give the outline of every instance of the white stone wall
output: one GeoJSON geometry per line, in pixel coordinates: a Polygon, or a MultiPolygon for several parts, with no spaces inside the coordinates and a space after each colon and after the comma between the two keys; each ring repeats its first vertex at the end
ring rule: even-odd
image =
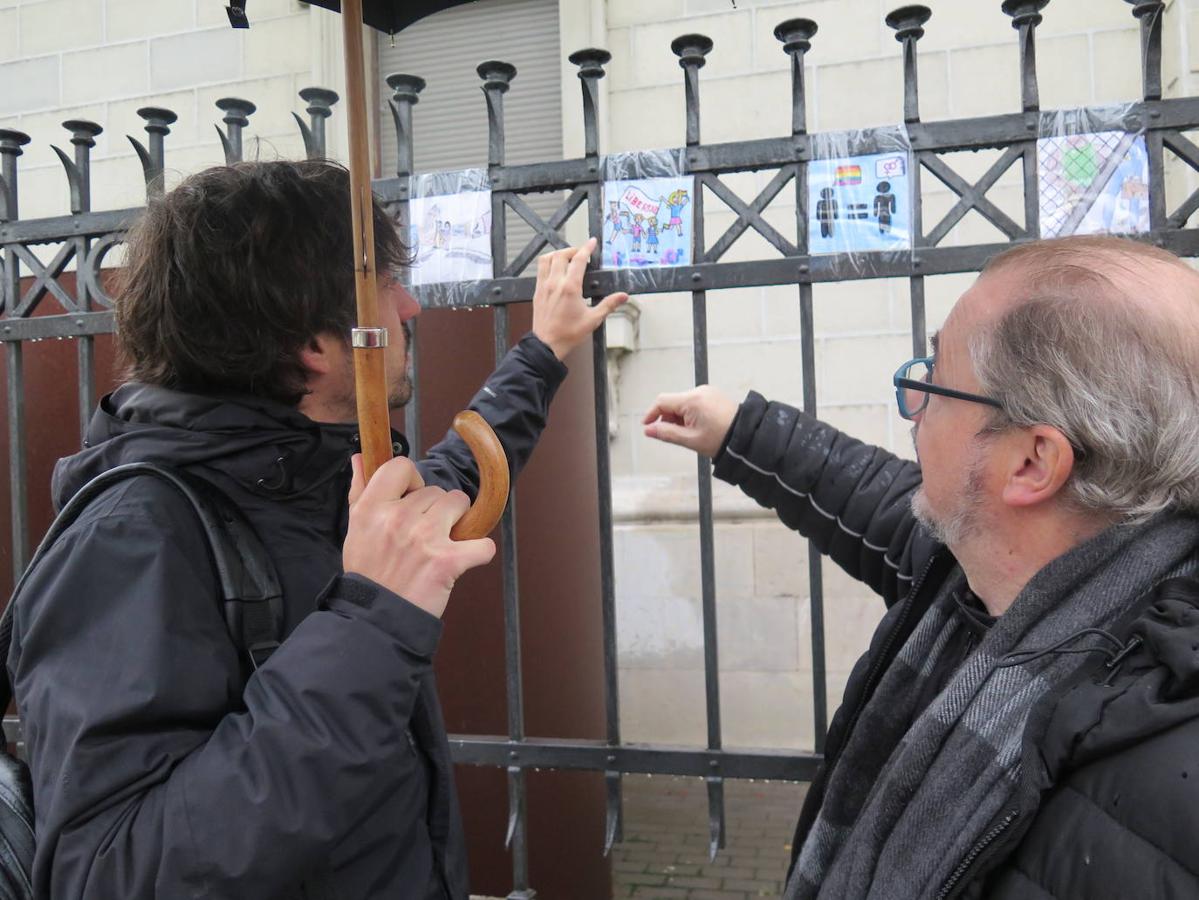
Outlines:
{"type": "Polygon", "coordinates": [[[21,209],[22,219],[68,213],[67,182],[49,144],[55,143],[70,153],[69,136],[60,123],[71,118],[91,119],[105,127],[92,154],[93,209],[138,206],[145,198],[140,164],[125,135],[148,141],[136,109],[146,106],[170,107],[179,117],[166,141],[167,183],[172,185],[181,175],[224,161],[215,128],[223,115],[213,104],[219,97],[238,96],[258,104],[246,134],[245,157],[301,156],[304,148],[291,112],[305,113],[297,90],[315,84],[337,88],[340,63],[324,50],[333,14],[312,9],[297,0],[256,0],[250,7],[254,27],[247,31],[232,31],[221,0],[0,0],[0,127],[16,127],[33,137],[20,162],[21,209]]]}

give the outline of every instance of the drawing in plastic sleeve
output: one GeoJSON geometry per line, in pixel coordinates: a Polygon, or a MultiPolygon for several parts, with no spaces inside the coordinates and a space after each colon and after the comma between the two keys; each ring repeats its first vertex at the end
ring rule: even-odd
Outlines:
{"type": "Polygon", "coordinates": [[[693,178],[672,176],[614,180],[604,182],[604,209],[603,266],[607,268],[632,268],[686,265],[690,263],[693,220],[691,202],[693,178]]]}
{"type": "Polygon", "coordinates": [[[907,151],[883,153],[812,160],[809,167],[809,249],[812,254],[905,250],[911,247],[910,222],[911,197],[907,151]]]}
{"type": "Polygon", "coordinates": [[[1144,136],[1120,131],[1097,132],[1043,137],[1038,140],[1038,170],[1041,237],[1046,238],[1071,235],[1116,233],[1121,234],[1143,233],[1149,231],[1149,161],[1144,136]]]}
{"type": "Polygon", "coordinates": [[[492,277],[491,237],[492,219],[490,190],[477,190],[419,197],[410,201],[410,231],[409,242],[415,258],[411,277],[413,285],[447,282],[486,280],[492,277]]]}

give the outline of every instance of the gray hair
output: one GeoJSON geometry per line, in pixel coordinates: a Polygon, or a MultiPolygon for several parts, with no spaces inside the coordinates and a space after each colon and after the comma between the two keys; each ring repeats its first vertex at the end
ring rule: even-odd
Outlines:
{"type": "Polygon", "coordinates": [[[1172,328],[1164,315],[1150,313],[1125,299],[1112,282],[1101,276],[1081,291],[1052,290],[1053,296],[1032,296],[971,337],[970,347],[976,373],[984,392],[1003,403],[988,430],[1045,424],[1058,428],[1075,448],[1076,464],[1067,486],[1067,499],[1077,508],[1105,513],[1126,521],[1141,521],[1166,508],[1199,514],[1199,399],[1196,382],[1194,335],[1188,330],[1172,328]]]}

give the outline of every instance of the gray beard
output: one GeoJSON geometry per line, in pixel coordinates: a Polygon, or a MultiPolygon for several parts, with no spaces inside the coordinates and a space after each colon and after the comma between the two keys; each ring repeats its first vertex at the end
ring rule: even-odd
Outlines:
{"type": "MultiPolygon", "coordinates": [[[[959,547],[980,530],[980,511],[983,492],[981,459],[976,455],[968,469],[965,487],[954,508],[948,515],[939,516],[933,512],[923,485],[914,492],[910,501],[910,507],[914,517],[939,542],[951,548],[959,547]]],[[[914,448],[917,428],[913,427],[911,433],[914,448]]]]}

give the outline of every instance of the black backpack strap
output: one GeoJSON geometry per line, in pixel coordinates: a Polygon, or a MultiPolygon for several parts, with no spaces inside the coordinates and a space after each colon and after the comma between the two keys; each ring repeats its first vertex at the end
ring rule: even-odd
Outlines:
{"type": "Polygon", "coordinates": [[[133,463],[116,467],[91,480],[76,493],[57,516],[17,584],[0,621],[0,710],[6,709],[13,696],[7,669],[12,634],[14,602],[30,573],[58,539],[94,499],[116,483],[137,476],[154,476],[176,488],[192,507],[203,532],[217,579],[226,622],[233,640],[242,655],[247,675],[263,663],[278,646],[282,633],[282,593],[272,561],[244,514],[219,489],[203,479],[165,466],[148,463],[133,463]]]}

